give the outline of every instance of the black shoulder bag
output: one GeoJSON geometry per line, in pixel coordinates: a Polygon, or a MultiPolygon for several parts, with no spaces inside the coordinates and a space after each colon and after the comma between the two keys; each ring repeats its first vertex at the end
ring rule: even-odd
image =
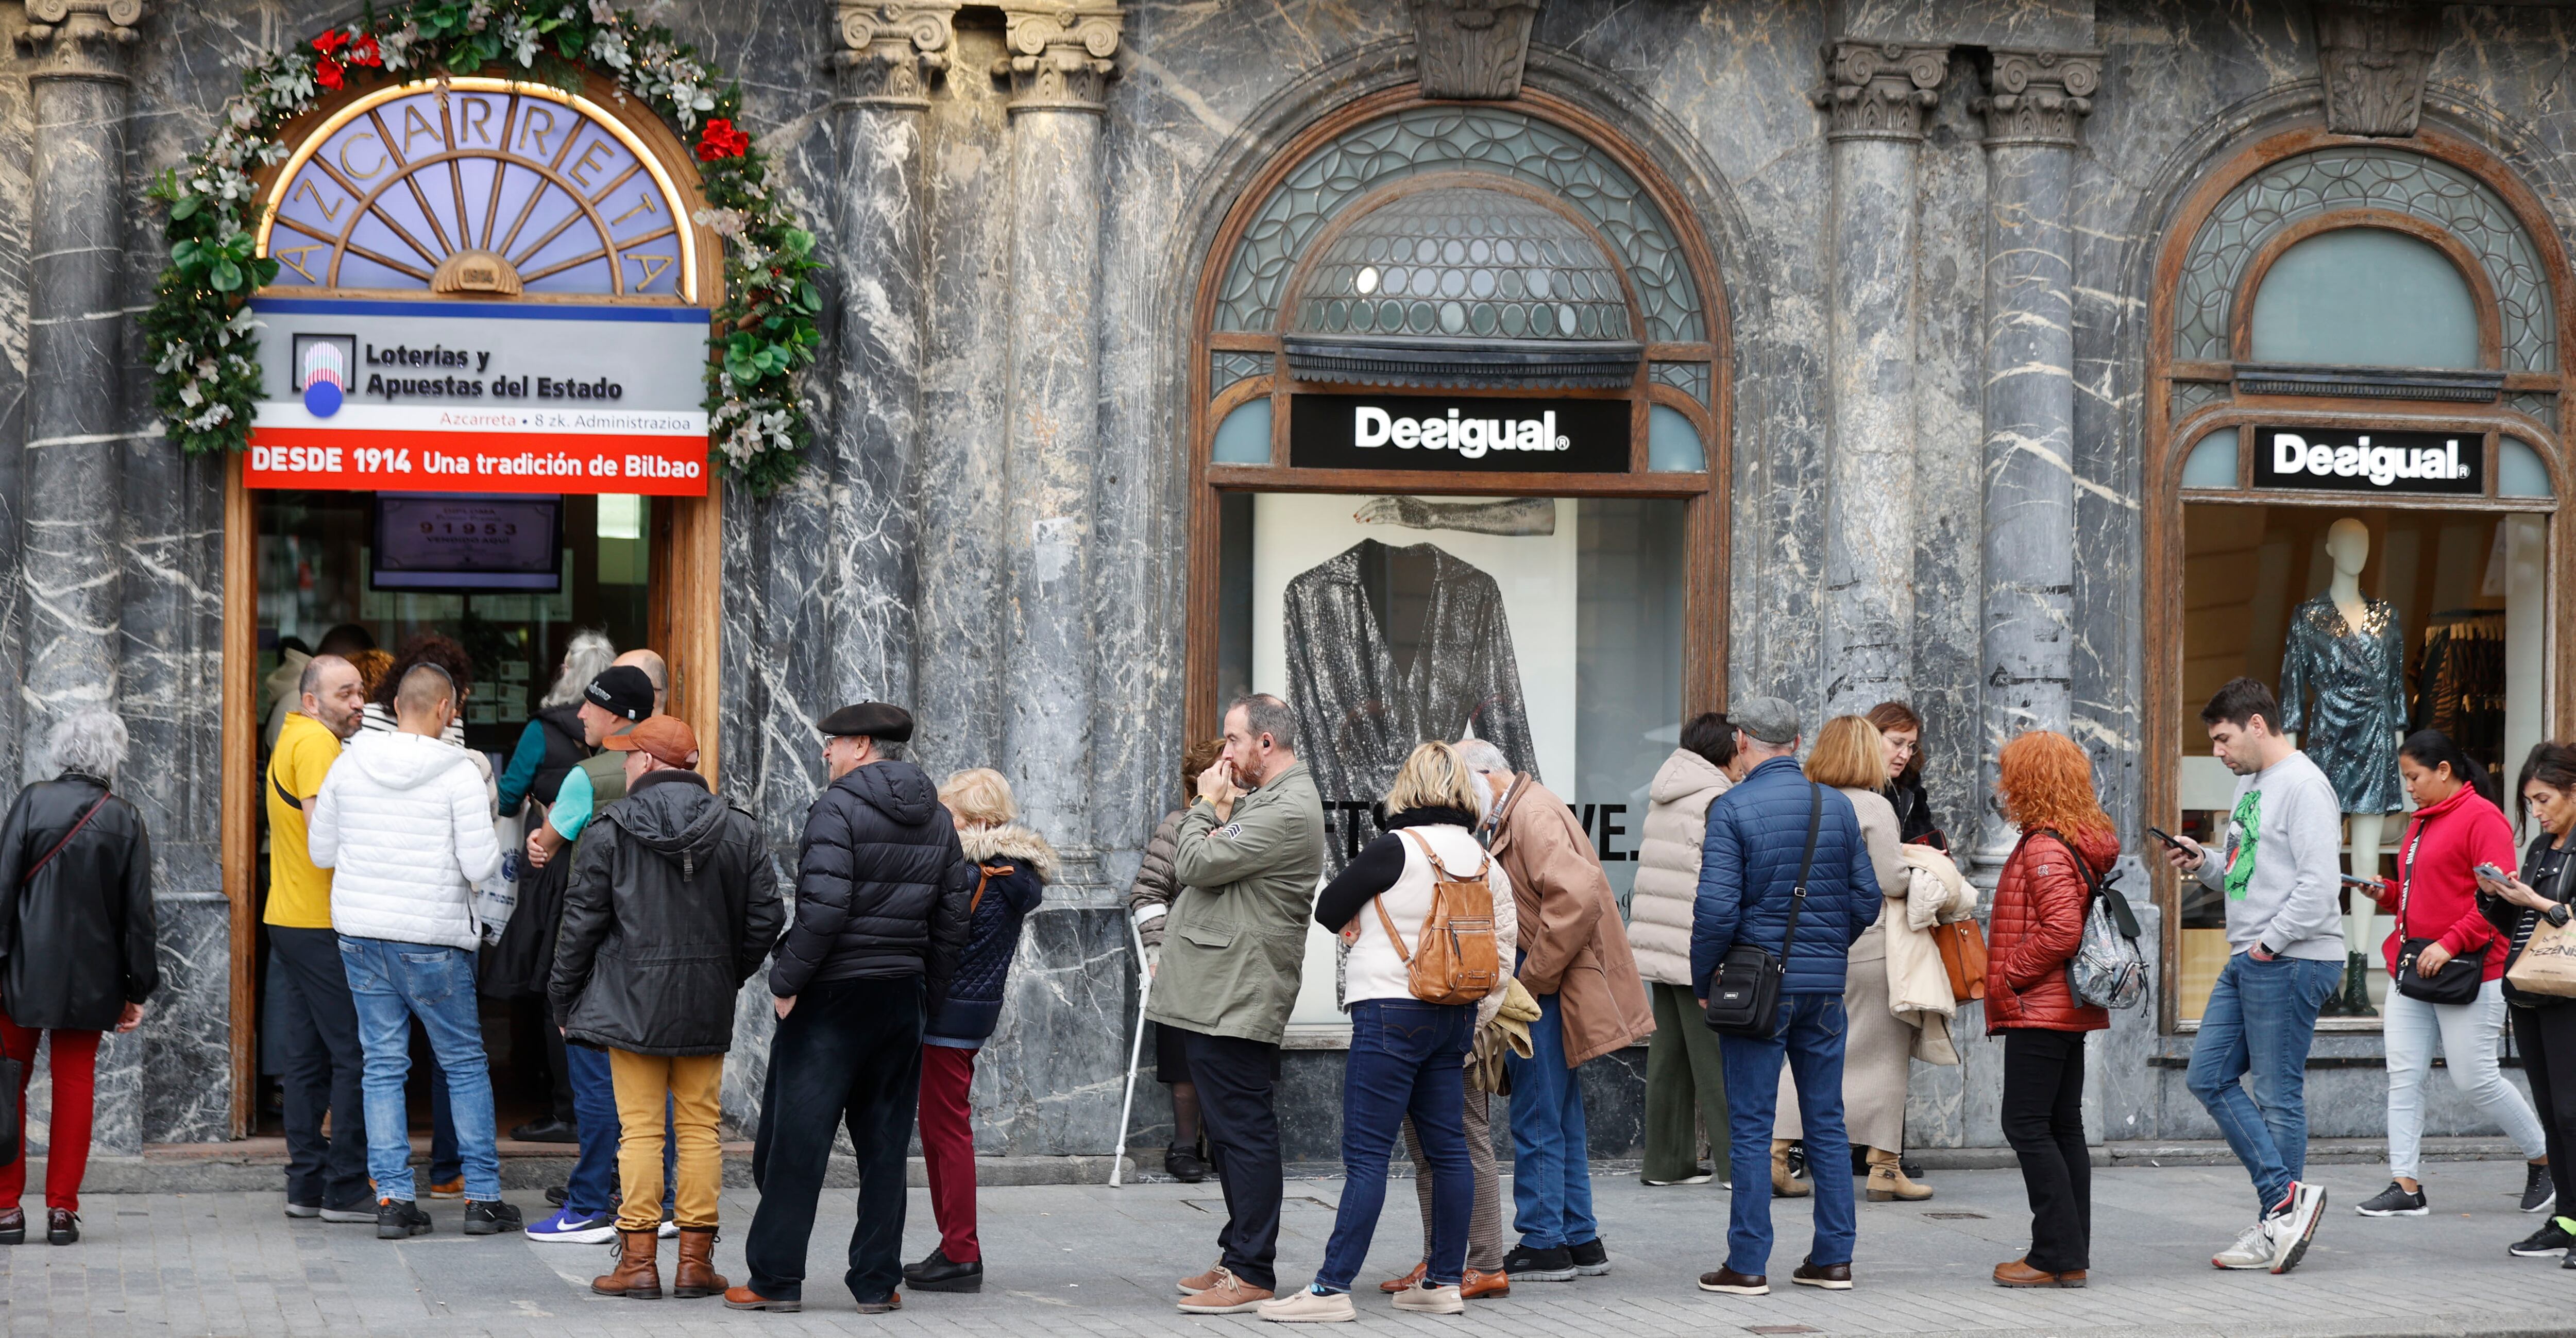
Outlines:
{"type": "Polygon", "coordinates": [[[1722,1034],[1768,1037],[1776,1032],[1780,997],[1785,968],[1805,899],[1821,822],[1821,788],[1810,782],[1810,814],[1804,854],[1791,897],[1791,905],[1782,947],[1777,957],[1760,945],[1737,941],[1722,957],[1710,981],[1706,1020],[1708,1027],[1722,1034]]]}
{"type": "Polygon", "coordinates": [[[2457,954],[2429,978],[2420,973],[2417,962],[2421,951],[2438,940],[2411,936],[2407,907],[2411,897],[2412,869],[2422,836],[2431,824],[2429,820],[2419,824],[2407,846],[2400,878],[2399,934],[2401,939],[2394,984],[2404,996],[2435,1005],[2459,1005],[2474,1002],[2481,990],[2487,946],[2457,954]]]}

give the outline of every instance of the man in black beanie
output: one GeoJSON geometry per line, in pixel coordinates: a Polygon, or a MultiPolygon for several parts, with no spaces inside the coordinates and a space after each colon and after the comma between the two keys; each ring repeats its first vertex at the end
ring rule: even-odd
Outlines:
{"type": "Polygon", "coordinates": [[[749,1283],[725,1293],[728,1307],[747,1310],[799,1311],[810,1232],[836,1130],[847,1118],[861,1179],[846,1281],[863,1315],[898,1310],[907,1154],[917,1105],[922,1029],[944,993],[966,941],[973,872],[929,775],[890,753],[911,736],[912,719],[899,707],[869,701],[837,710],[818,723],[831,782],[810,806],[798,858],[795,917],[775,948],[770,983],[778,1018],[754,1152],[753,1178],[762,1195],[745,1243],[749,1283]]]}

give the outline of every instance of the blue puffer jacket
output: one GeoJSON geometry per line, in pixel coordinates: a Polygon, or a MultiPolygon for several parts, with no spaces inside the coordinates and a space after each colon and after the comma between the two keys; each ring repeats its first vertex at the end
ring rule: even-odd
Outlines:
{"type": "Polygon", "coordinates": [[[1763,762],[1710,805],[1695,908],[1690,967],[1696,995],[1706,998],[1711,974],[1726,951],[1740,940],[1780,950],[1808,830],[1810,788],[1822,789],[1822,812],[1806,901],[1783,980],[1784,994],[1844,994],[1847,952],[1880,913],[1881,894],[1850,800],[1830,787],[1811,787],[1794,758],[1780,757],[1763,762]]]}
{"type": "Polygon", "coordinates": [[[965,877],[970,889],[980,881],[984,890],[969,919],[968,939],[945,1000],[925,1029],[925,1038],[979,1045],[995,1031],[1005,997],[1009,969],[1016,956],[1026,915],[1042,902],[1045,884],[1057,874],[1057,856],[1041,835],[1017,822],[995,827],[961,827],[957,834],[970,866],[965,877]]]}

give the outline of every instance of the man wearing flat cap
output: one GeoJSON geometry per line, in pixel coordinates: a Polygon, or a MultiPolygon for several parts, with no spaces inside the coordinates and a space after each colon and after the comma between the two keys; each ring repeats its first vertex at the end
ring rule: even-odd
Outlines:
{"type": "Polygon", "coordinates": [[[698,742],[686,722],[657,714],[606,740],[612,758],[619,759],[627,793],[595,814],[575,856],[549,988],[550,1016],[573,1046],[599,1055],[610,1072],[621,1137],[616,1140],[625,1196],[616,1221],[618,1266],[592,1283],[594,1293],[654,1300],[663,1294],[656,1258],[665,1180],[665,1101],[677,1148],[674,1295],[686,1298],[720,1294],[728,1284],[711,1267],[721,1175],[719,1088],[725,1054],[732,1044],[737,991],[766,958],[784,915],[761,827],[749,813],[717,797],[697,770],[698,742]]]}
{"type": "Polygon", "coordinates": [[[800,1310],[808,1241],[836,1130],[848,1122],[861,1178],[846,1281],[863,1315],[899,1309],[900,1252],[906,1205],[906,1155],[917,1108],[922,1027],[945,993],[966,941],[974,872],[932,781],[918,766],[889,754],[913,732],[910,714],[885,703],[865,702],[835,710],[818,723],[830,782],[810,806],[799,852],[793,921],[776,945],[769,983],[779,1018],[754,1150],[753,1177],[762,1195],[745,1243],[749,1282],[725,1293],[728,1307],[750,1310],[800,1310]]]}

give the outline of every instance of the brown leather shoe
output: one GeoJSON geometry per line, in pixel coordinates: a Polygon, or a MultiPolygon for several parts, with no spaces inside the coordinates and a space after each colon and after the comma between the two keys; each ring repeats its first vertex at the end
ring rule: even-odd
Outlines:
{"type": "Polygon", "coordinates": [[[1817,1266],[1811,1262],[1803,1262],[1792,1274],[1792,1283],[1832,1290],[1849,1290],[1853,1288],[1852,1274],[1849,1263],[1817,1266]]]}
{"type": "Polygon", "coordinates": [[[593,1279],[590,1287],[594,1293],[643,1300],[661,1299],[663,1295],[657,1264],[658,1231],[650,1228],[640,1231],[619,1230],[617,1264],[614,1271],[593,1279]]]}
{"type": "Polygon", "coordinates": [[[0,1210],[0,1245],[15,1245],[24,1243],[27,1223],[23,1208],[13,1207],[5,1210],[0,1210]]]}
{"type": "Polygon", "coordinates": [[[1221,1266],[1216,1271],[1215,1285],[1180,1300],[1177,1307],[1185,1314],[1232,1314],[1253,1312],[1263,1302],[1274,1299],[1274,1291],[1248,1283],[1221,1266]]]}
{"type": "Polygon", "coordinates": [[[1427,1272],[1427,1262],[1417,1262],[1412,1270],[1402,1277],[1381,1282],[1378,1287],[1382,1293],[1397,1294],[1411,1290],[1419,1284],[1427,1272]]]}
{"type": "Polygon", "coordinates": [[[1718,1270],[1700,1275],[1698,1285],[1701,1290],[1727,1294],[1753,1296],[1768,1295],[1769,1289],[1765,1275],[1746,1275],[1738,1273],[1730,1267],[1721,1266],[1718,1270]]]}
{"type": "Polygon", "coordinates": [[[883,1301],[858,1301],[854,1309],[861,1315],[877,1315],[902,1310],[904,1302],[899,1291],[890,1293],[883,1301]]]}
{"type": "Polygon", "coordinates": [[[1470,1269],[1465,1271],[1461,1289],[1461,1297],[1468,1300],[1505,1298],[1511,1294],[1508,1274],[1500,1270],[1485,1272],[1470,1269]]]}
{"type": "Polygon", "coordinates": [[[48,1208],[47,1213],[48,1224],[47,1243],[54,1246],[66,1246],[76,1243],[80,1237],[79,1224],[80,1218],[73,1210],[58,1208],[48,1208]]]}
{"type": "Polygon", "coordinates": [[[1180,1295],[1187,1296],[1197,1295],[1218,1285],[1221,1278],[1227,1272],[1221,1259],[1203,1273],[1181,1279],[1175,1284],[1180,1295]]]}
{"type": "Polygon", "coordinates": [[[768,1298],[760,1295],[747,1286],[737,1286],[724,1291],[723,1302],[728,1309],[780,1313],[796,1313],[801,1311],[801,1300],[785,1300],[768,1298]]]}
{"type": "Polygon", "coordinates": [[[2074,1270],[2062,1273],[2052,1273],[2039,1270],[2028,1265],[2026,1259],[1998,1264],[1993,1271],[1993,1279],[1998,1285],[2010,1288],[2080,1288],[2086,1286],[2086,1271],[2074,1270]]]}
{"type": "Polygon", "coordinates": [[[712,1263],[713,1248],[717,1238],[715,1228],[684,1227],[678,1230],[678,1257],[673,1278],[672,1296],[684,1299],[694,1299],[724,1293],[728,1288],[727,1280],[715,1272],[712,1263]]]}

